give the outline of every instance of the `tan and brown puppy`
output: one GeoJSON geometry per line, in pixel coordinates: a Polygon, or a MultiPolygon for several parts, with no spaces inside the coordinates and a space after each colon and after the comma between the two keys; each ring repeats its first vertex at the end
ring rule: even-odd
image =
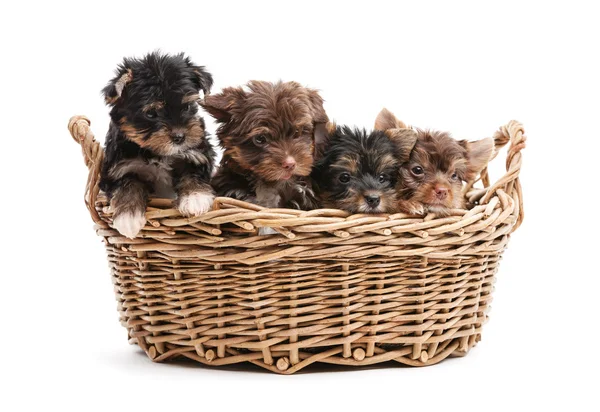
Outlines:
{"type": "Polygon", "coordinates": [[[400,165],[407,161],[417,138],[416,132],[406,128],[367,132],[367,130],[334,125],[328,125],[329,134],[323,155],[316,164],[311,175],[317,195],[324,207],[341,209],[353,213],[394,213],[398,210],[397,187],[400,165]]]}
{"type": "Polygon", "coordinates": [[[328,118],[323,107],[323,100],[315,90],[304,87],[295,82],[280,82],[250,81],[246,87],[227,87],[221,93],[207,96],[202,105],[220,124],[216,134],[225,151],[218,170],[211,182],[218,195],[252,202],[271,208],[284,207],[308,210],[317,207],[309,178],[315,158],[316,148],[320,141],[325,139],[325,128],[328,118]]]}
{"type": "MultiPolygon", "coordinates": [[[[409,160],[400,167],[400,174],[396,188],[398,193],[400,210],[410,214],[421,215],[431,212],[442,216],[448,215],[451,209],[465,208],[465,199],[462,192],[463,183],[471,181],[486,167],[492,155],[494,147],[493,139],[488,138],[472,142],[464,140],[457,141],[446,132],[417,129],[417,141],[410,155],[409,160]]],[[[384,130],[408,127],[385,108],[376,116],[375,129],[384,130]]]]}

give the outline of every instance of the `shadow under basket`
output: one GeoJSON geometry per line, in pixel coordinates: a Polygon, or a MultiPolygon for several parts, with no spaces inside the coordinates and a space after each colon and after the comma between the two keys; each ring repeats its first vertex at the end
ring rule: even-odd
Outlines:
{"type": "Polygon", "coordinates": [[[309,211],[266,208],[228,198],[216,198],[212,211],[194,218],[183,218],[168,199],[152,199],[146,212],[147,224],[136,239],[125,238],[112,228],[112,212],[98,186],[103,150],[90,131],[90,120],[78,115],[69,121],[70,134],[81,145],[89,174],[84,198],[98,234],[104,239],[122,325],[127,329],[130,343],[138,344],[154,362],[184,357],[212,366],[250,362],[275,373],[292,374],[315,362],[359,366],[391,361],[413,366],[433,365],[452,355],[463,356],[480,340],[482,327],[487,318],[497,266],[511,234],[524,219],[519,174],[525,138],[521,123],[512,121],[495,133],[495,155],[510,141],[506,164],[507,173],[492,185],[485,169],[476,183],[484,188],[468,185],[464,191],[472,209],[455,211],[448,217],[396,215],[351,215],[340,210],[324,209],[309,211]],[[258,237],[259,227],[271,227],[278,233],[258,237]]]}

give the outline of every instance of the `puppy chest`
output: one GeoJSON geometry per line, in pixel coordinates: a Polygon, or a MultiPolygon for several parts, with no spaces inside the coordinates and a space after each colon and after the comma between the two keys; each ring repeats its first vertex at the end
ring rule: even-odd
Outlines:
{"type": "Polygon", "coordinates": [[[144,171],[146,173],[152,178],[154,183],[158,185],[172,186],[172,168],[169,162],[162,160],[150,160],[148,164],[148,169],[144,171]]]}
{"type": "Polygon", "coordinates": [[[120,162],[116,165],[111,174],[113,178],[119,178],[129,174],[134,174],[144,181],[152,184],[154,195],[158,197],[174,197],[172,174],[172,167],[169,161],[159,159],[128,159],[120,162]]]}

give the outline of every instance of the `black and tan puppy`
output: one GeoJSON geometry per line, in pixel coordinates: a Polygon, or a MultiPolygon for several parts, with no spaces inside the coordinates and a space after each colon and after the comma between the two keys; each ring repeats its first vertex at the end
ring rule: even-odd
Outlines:
{"type": "MultiPolygon", "coordinates": [[[[429,212],[442,216],[448,215],[452,209],[465,208],[465,198],[462,192],[464,182],[472,181],[488,163],[494,150],[494,139],[488,138],[471,142],[464,140],[457,141],[446,132],[417,129],[417,140],[408,160],[400,169],[400,177],[397,187],[399,209],[404,212],[417,215],[422,215],[429,212]]],[[[407,126],[386,109],[382,109],[375,122],[375,128],[381,130],[397,129],[407,126]]]]}
{"type": "Polygon", "coordinates": [[[311,175],[319,199],[324,207],[341,209],[353,213],[394,213],[398,206],[396,187],[398,181],[400,166],[407,161],[416,140],[416,132],[409,129],[393,129],[369,132],[362,130],[339,126],[332,129],[325,147],[324,155],[317,163],[311,175]]]}
{"type": "Polygon", "coordinates": [[[295,82],[278,82],[250,81],[246,87],[227,87],[221,93],[207,96],[202,105],[220,124],[217,135],[224,149],[224,154],[218,170],[211,183],[219,195],[252,202],[271,208],[284,207],[308,210],[317,206],[308,177],[312,169],[316,152],[315,147],[325,136],[325,125],[328,119],[323,107],[323,100],[316,91],[302,86],[295,82]]]}
{"type": "Polygon", "coordinates": [[[117,70],[117,74],[102,91],[106,102],[111,108],[110,115],[111,121],[106,139],[105,156],[101,174],[100,188],[108,194],[114,214],[113,225],[124,236],[134,238],[146,223],[145,212],[149,195],[164,197],[177,196],[176,205],[183,215],[196,215],[206,212],[212,205],[214,194],[209,182],[214,164],[214,150],[206,137],[204,120],[198,115],[199,92],[208,93],[212,84],[212,76],[201,66],[197,66],[182,54],[175,55],[161,54],[154,52],[140,59],[126,58],[117,70]]]}

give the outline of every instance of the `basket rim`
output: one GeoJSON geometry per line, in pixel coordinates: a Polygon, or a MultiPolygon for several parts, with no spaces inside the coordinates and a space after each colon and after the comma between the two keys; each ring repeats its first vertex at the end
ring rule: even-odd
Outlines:
{"type": "MultiPolygon", "coordinates": [[[[522,161],[521,151],[525,146],[526,139],[522,125],[514,120],[502,127],[493,135],[495,146],[491,162],[498,154],[501,148],[510,142],[506,163],[506,174],[490,185],[487,168],[482,171],[479,177],[465,186],[464,192],[470,203],[475,204],[474,208],[452,210],[448,216],[440,217],[431,213],[425,216],[413,216],[405,213],[385,214],[353,214],[337,209],[317,209],[306,211],[292,209],[270,208],[226,197],[216,197],[212,210],[196,217],[183,217],[174,206],[171,199],[151,198],[145,216],[151,225],[163,225],[175,228],[189,224],[215,226],[232,223],[249,231],[256,228],[269,227],[289,239],[295,238],[297,233],[315,233],[328,232],[343,238],[356,233],[370,232],[388,236],[394,233],[410,233],[420,237],[455,231],[462,235],[466,230],[470,232],[484,230],[488,232],[500,224],[507,223],[511,226],[509,234],[519,227],[524,217],[521,187],[519,177],[522,161]],[[482,182],[483,188],[473,187],[478,182],[482,182]]],[[[89,170],[84,199],[93,221],[102,228],[109,228],[112,222],[112,213],[105,196],[99,189],[100,172],[104,150],[95,139],[90,127],[91,121],[86,116],[73,116],[69,122],[69,129],[74,140],[81,145],[85,163],[89,170]]]]}

